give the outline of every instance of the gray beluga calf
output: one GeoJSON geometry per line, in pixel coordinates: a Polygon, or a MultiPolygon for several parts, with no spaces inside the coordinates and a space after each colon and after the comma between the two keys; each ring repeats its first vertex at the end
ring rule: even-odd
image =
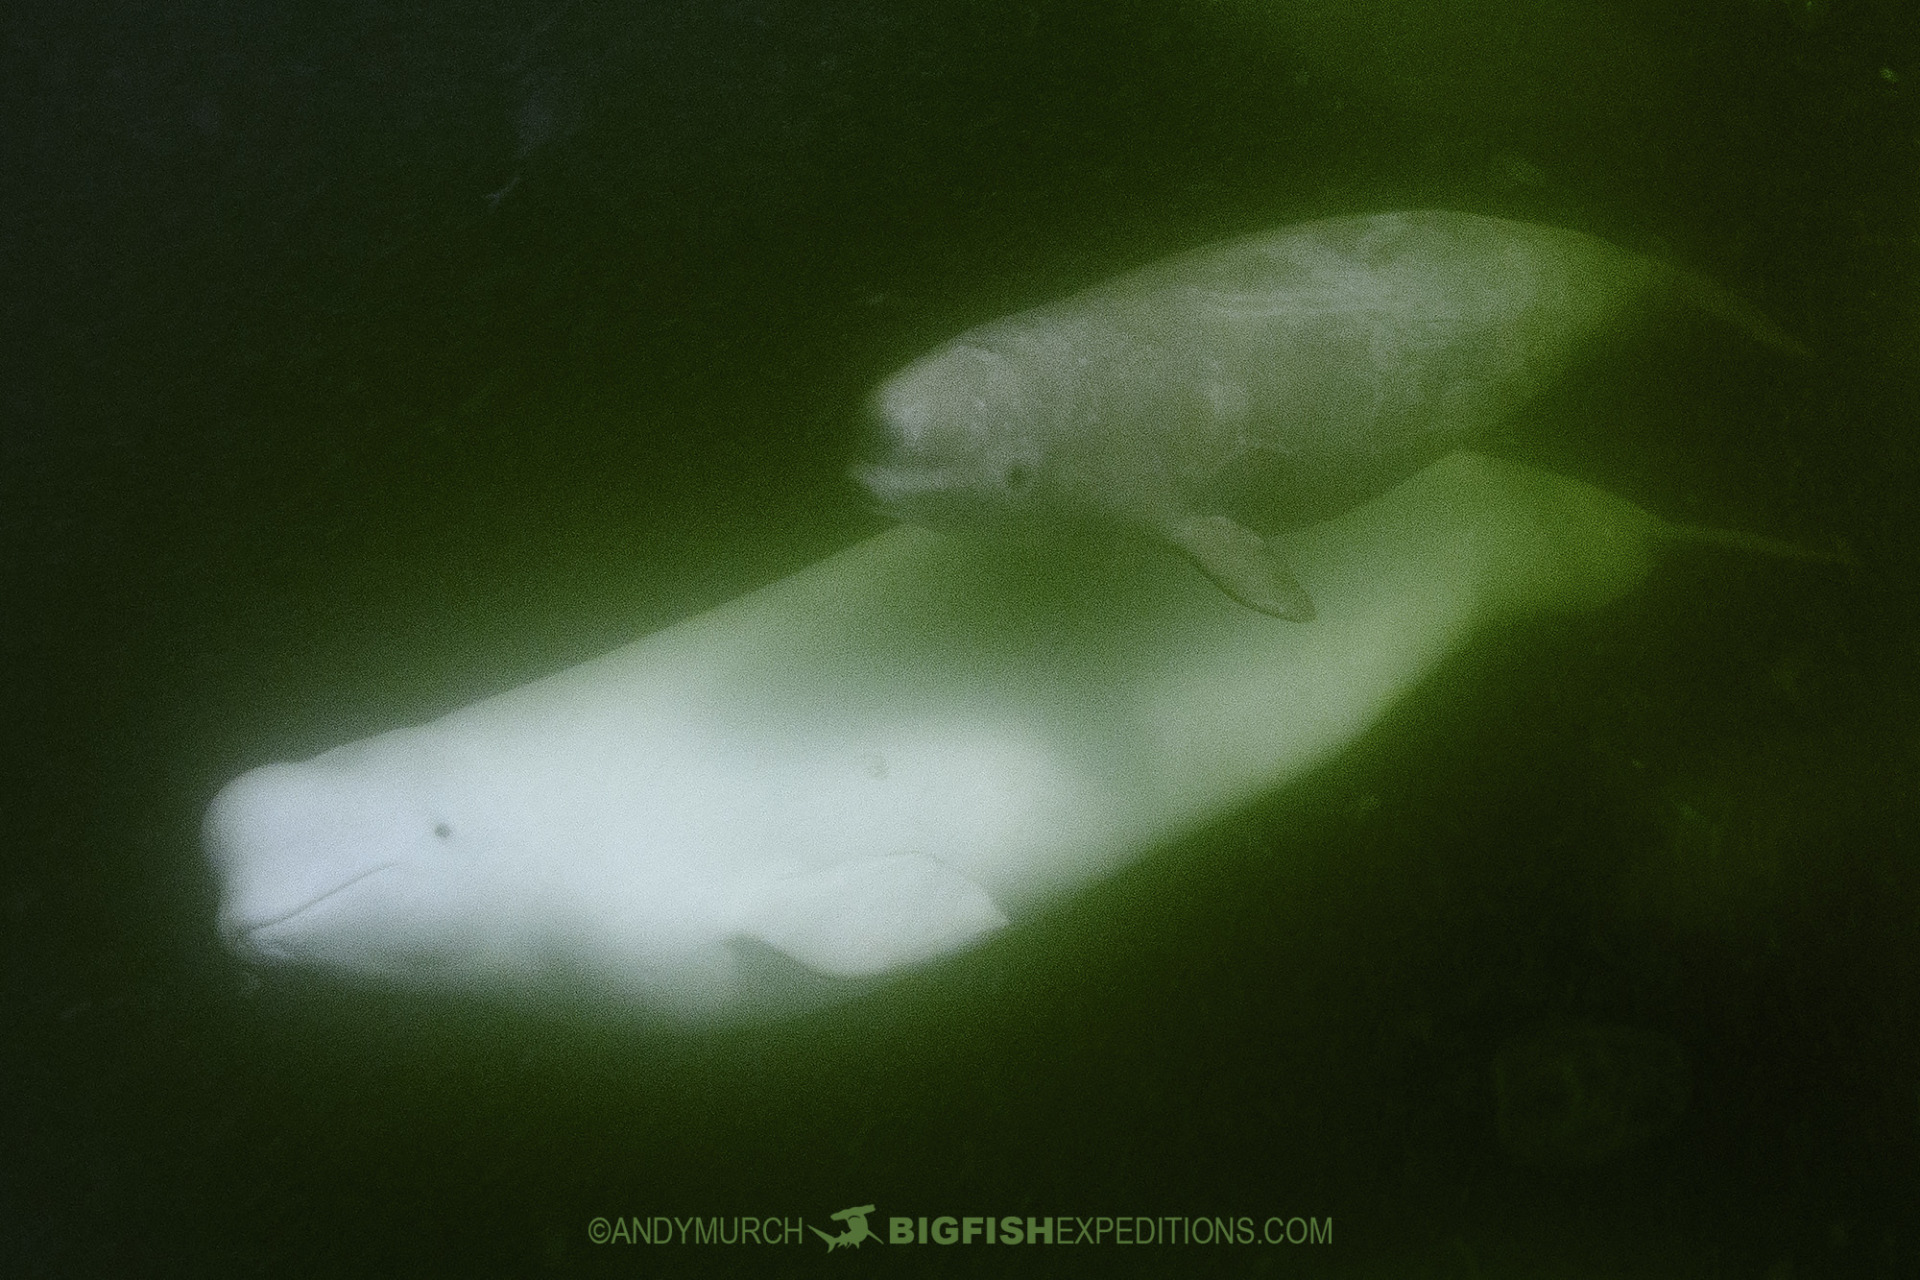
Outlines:
{"type": "Polygon", "coordinates": [[[1718,286],[1580,232],[1459,212],[1435,210],[1334,218],[1271,230],[1163,260],[1066,298],[970,330],[897,372],[874,392],[868,409],[882,438],[880,452],[853,472],[883,504],[905,520],[937,528],[1127,529],[1180,550],[1232,597],[1266,614],[1305,622],[1316,612],[1308,594],[1262,535],[1337,515],[1511,417],[1637,307],[1665,297],[1702,308],[1783,349],[1796,345],[1718,286]]]}

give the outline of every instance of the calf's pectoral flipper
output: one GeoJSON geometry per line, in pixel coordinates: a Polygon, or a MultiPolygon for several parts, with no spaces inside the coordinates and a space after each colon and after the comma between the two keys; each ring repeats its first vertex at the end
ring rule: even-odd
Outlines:
{"type": "Polygon", "coordinates": [[[1315,618],[1315,607],[1306,592],[1262,536],[1223,515],[1182,515],[1164,522],[1161,532],[1167,542],[1181,551],[1230,597],[1258,611],[1291,621],[1306,622],[1315,618]]]}

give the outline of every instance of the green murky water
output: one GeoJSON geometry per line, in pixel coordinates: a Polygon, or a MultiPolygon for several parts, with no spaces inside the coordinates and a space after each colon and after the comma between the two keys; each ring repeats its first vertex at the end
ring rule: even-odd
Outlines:
{"type": "Polygon", "coordinates": [[[17,1274],[316,1273],[1254,1272],[1338,1276],[1899,1276],[1920,1262],[1912,1216],[1920,1126],[1920,874],[1916,868],[1915,411],[1920,372],[1920,21],[1907,3],[1048,3],[811,3],[138,5],[17,5],[1,17],[0,305],[11,322],[0,407],[5,855],[0,862],[0,1263],[17,1274]],[[879,527],[841,479],[855,404],[876,377],[960,328],[1208,238],[1313,215],[1432,204],[1575,225],[1691,265],[1751,296],[1818,353],[1794,369],[1697,330],[1596,369],[1553,397],[1554,433],[1519,445],[1675,517],[1849,543],[1863,567],[1847,575],[1686,555],[1606,614],[1487,640],[1432,680],[1336,767],[1013,938],[866,1000],[782,1027],[696,1035],[242,971],[217,946],[196,826],[211,791],[241,769],[426,717],[593,654],[784,573],[879,527]],[[880,1215],[1330,1216],[1333,1243],[1297,1246],[774,1248],[591,1244],[594,1216],[828,1216],[871,1201],[880,1215]]]}

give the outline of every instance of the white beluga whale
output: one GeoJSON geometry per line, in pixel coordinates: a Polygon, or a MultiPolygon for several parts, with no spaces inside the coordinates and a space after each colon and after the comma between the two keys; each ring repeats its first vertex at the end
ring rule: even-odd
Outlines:
{"type": "Polygon", "coordinates": [[[300,964],[407,986],[597,999],[682,1020],[714,1020],[792,1011],[971,947],[1328,759],[1479,629],[1562,610],[1598,607],[1637,584],[1670,527],[1594,487],[1519,465],[1465,453],[1450,455],[1341,517],[1285,537],[1288,560],[1320,608],[1314,626],[1286,627],[1230,601],[1174,558],[1124,544],[1108,557],[1013,564],[975,554],[965,541],[903,524],[783,580],[592,661],[423,724],[242,775],[211,802],[204,841],[220,887],[219,927],[228,943],[253,962],[300,964]]]}
{"type": "Polygon", "coordinates": [[[1509,420],[1603,338],[1655,302],[1694,305],[1781,349],[1800,349],[1757,313],[1713,283],[1576,231],[1440,209],[1334,218],[1269,230],[1160,261],[1068,297],[967,331],[886,379],[869,401],[879,447],[854,473],[883,505],[905,520],[945,529],[1023,531],[1060,543],[1124,529],[1179,550],[1233,598],[1266,614],[1304,622],[1314,615],[1314,601],[1264,536],[1345,510],[1509,420]]]}

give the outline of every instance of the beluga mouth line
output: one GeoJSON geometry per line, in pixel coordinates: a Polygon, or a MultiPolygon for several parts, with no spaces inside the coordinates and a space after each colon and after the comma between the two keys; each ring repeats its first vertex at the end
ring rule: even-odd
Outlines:
{"type": "Polygon", "coordinates": [[[866,409],[882,445],[852,473],[888,511],[906,522],[965,532],[1036,526],[1061,539],[1099,530],[1137,534],[1180,552],[1240,604],[1286,620],[1312,620],[1316,607],[1268,536],[1342,514],[1514,416],[1604,336],[1659,301],[1690,306],[1730,323],[1766,345],[1804,355],[1804,349],[1731,293],[1704,279],[1578,231],[1448,210],[1419,210],[1332,218],[1272,229],[1162,260],[1051,303],[973,328],[907,365],[873,391],[866,409]]]}
{"type": "Polygon", "coordinates": [[[249,938],[265,930],[271,929],[303,915],[375,875],[399,868],[401,864],[396,861],[373,866],[291,908],[264,919],[230,924],[227,931],[234,939],[249,938]]]}

